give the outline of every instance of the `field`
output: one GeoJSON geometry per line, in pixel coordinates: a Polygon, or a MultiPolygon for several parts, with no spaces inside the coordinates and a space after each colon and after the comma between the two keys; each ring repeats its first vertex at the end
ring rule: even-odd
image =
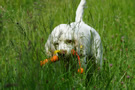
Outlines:
{"type": "MultiPolygon", "coordinates": [[[[79,89],[79,90],[86,89],[90,90],[95,89],[111,89],[117,90],[121,89],[130,90],[134,90],[135,88],[134,83],[135,85],[135,61],[134,63],[135,55],[135,8],[135,1],[133,0],[87,0],[86,6],[83,19],[85,23],[86,23],[97,30],[101,37],[103,46],[103,66],[102,70],[96,69],[93,71],[90,80],[86,83],[88,73],[78,74],[77,69],[72,68],[76,62],[71,62],[74,64],[70,64],[67,72],[65,69],[64,64],[61,59],[60,62],[53,63],[46,65],[43,67],[40,66],[40,61],[48,58],[45,54],[45,43],[47,39],[53,28],[62,23],[67,23],[74,22],[76,9],[80,1],[81,0],[0,0],[0,90],[10,89],[13,90],[47,90],[60,89],[64,90],[79,89]],[[57,64],[61,62],[61,65],[57,64]]],[[[70,61],[74,61],[72,57],[70,61]]]]}

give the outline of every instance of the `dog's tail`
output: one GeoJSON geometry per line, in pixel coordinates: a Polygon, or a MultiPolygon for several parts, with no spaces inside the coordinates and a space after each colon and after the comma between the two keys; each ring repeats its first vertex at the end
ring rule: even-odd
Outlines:
{"type": "Polygon", "coordinates": [[[81,0],[81,1],[76,11],[76,16],[75,20],[76,22],[80,22],[83,21],[83,16],[84,8],[86,1],[87,0],[81,0]]]}

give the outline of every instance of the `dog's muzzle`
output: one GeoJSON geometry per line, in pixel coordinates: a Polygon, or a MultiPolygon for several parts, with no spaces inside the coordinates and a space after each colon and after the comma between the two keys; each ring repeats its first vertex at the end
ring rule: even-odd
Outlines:
{"type": "Polygon", "coordinates": [[[66,55],[67,54],[67,50],[60,50],[59,54],[62,55],[66,55]]]}

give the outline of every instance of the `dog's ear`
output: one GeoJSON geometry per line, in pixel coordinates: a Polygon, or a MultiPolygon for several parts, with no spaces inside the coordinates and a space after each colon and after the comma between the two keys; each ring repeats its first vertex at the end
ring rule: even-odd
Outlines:
{"type": "Polygon", "coordinates": [[[52,56],[55,50],[55,48],[53,44],[53,38],[50,34],[49,37],[45,45],[45,49],[47,57],[48,56],[52,56]]]}

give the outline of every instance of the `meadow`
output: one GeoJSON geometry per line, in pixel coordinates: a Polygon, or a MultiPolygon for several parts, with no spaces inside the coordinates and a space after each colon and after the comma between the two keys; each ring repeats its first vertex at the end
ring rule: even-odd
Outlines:
{"type": "MultiPolygon", "coordinates": [[[[85,8],[83,20],[86,23],[97,30],[97,31],[101,37],[103,46],[103,66],[101,71],[97,68],[93,71],[90,80],[86,83],[88,73],[81,74],[77,73],[77,69],[72,68],[76,62],[71,62],[74,64],[69,64],[69,68],[67,72],[65,69],[64,64],[61,59],[59,62],[49,64],[42,67],[40,65],[40,61],[48,58],[45,53],[45,44],[47,39],[53,28],[62,23],[67,23],[74,22],[76,9],[80,1],[81,0],[0,0],[0,90],[10,89],[13,90],[51,90],[56,89],[69,90],[73,89],[83,90],[87,89],[90,90],[94,89],[101,90],[107,89],[111,90],[113,89],[120,90],[118,89],[127,90],[135,90],[135,78],[134,74],[135,74],[135,38],[134,39],[135,33],[135,1],[133,0],[87,0],[86,8],[85,8]],[[56,64],[61,62],[61,65],[56,64]]],[[[74,57],[69,60],[73,61],[74,57]]]]}

